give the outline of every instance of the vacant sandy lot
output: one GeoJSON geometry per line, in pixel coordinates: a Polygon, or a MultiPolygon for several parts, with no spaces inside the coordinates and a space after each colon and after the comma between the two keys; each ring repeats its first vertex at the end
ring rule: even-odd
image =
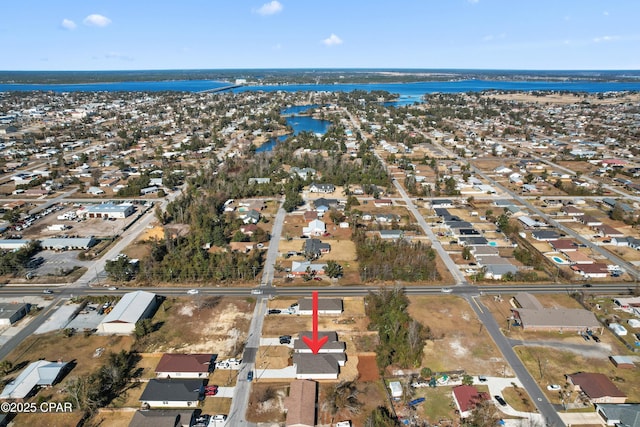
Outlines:
{"type": "Polygon", "coordinates": [[[422,367],[428,367],[435,371],[465,370],[472,375],[495,375],[503,371],[504,362],[500,353],[471,308],[463,299],[451,296],[436,297],[410,297],[411,304],[408,309],[410,315],[424,325],[429,327],[436,339],[432,341],[428,341],[425,347],[422,367]]]}
{"type": "Polygon", "coordinates": [[[241,352],[253,311],[253,303],[246,300],[226,298],[199,296],[193,299],[169,299],[164,302],[157,312],[152,321],[159,329],[143,339],[140,344],[140,350],[147,352],[213,353],[218,354],[222,357],[233,357],[241,352]]]}

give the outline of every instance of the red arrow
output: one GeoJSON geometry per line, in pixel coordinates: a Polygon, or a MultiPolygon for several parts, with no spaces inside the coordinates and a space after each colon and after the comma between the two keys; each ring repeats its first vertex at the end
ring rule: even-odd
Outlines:
{"type": "Polygon", "coordinates": [[[312,338],[304,336],[302,338],[314,355],[315,353],[316,355],[328,340],[328,336],[325,336],[318,340],[318,292],[313,290],[312,295],[312,321],[313,325],[312,338]]]}

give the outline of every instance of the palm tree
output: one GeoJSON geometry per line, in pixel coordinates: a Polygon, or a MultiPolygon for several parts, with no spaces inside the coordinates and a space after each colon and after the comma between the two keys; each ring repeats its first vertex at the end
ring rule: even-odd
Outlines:
{"type": "Polygon", "coordinates": [[[335,416],[339,413],[345,411],[351,414],[356,414],[360,413],[363,404],[358,399],[359,392],[356,383],[353,381],[341,381],[329,390],[322,406],[323,411],[331,413],[331,424],[333,424],[335,416]]]}

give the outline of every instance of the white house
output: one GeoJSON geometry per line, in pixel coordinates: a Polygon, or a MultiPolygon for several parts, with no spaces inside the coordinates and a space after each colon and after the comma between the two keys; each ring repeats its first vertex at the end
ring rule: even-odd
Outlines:
{"type": "Polygon", "coordinates": [[[202,398],[203,394],[203,380],[195,379],[151,379],[139,399],[143,407],[152,408],[193,408],[197,407],[198,403],[202,398]]]}
{"type": "Polygon", "coordinates": [[[183,354],[165,353],[156,366],[155,373],[158,378],[190,378],[194,379],[201,378],[208,378],[210,372],[213,371],[215,356],[212,354],[183,354]]]}
{"type": "Polygon", "coordinates": [[[302,234],[306,236],[312,236],[310,235],[319,236],[326,232],[326,226],[324,222],[320,220],[316,219],[309,222],[307,226],[303,227],[302,234]]]}
{"type": "Polygon", "coordinates": [[[143,291],[138,291],[125,294],[98,326],[98,332],[105,334],[120,334],[127,335],[133,333],[137,321],[151,316],[155,311],[157,307],[157,299],[155,294],[143,291]]]}

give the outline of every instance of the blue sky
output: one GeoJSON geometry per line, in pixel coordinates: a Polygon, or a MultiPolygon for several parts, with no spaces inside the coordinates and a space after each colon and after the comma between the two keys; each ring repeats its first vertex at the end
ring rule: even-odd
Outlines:
{"type": "Polygon", "coordinates": [[[3,2],[0,35],[2,42],[0,70],[96,70],[262,68],[465,68],[490,69],[640,69],[640,1],[550,0],[260,0],[181,0],[22,0],[3,2]]]}

